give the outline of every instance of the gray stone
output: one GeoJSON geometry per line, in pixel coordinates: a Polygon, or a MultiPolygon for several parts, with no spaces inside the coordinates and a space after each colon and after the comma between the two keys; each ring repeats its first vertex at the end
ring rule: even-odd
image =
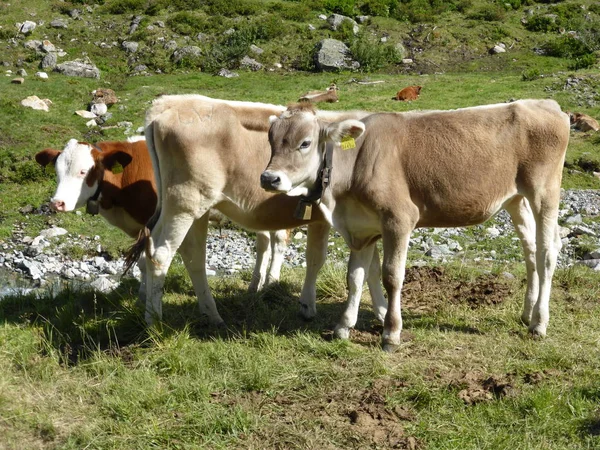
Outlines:
{"type": "Polygon", "coordinates": [[[70,17],[77,20],[81,18],[81,10],[77,9],[73,9],[68,12],[68,13],[70,17]]]}
{"type": "Polygon", "coordinates": [[[123,41],[121,45],[124,50],[128,53],[136,53],[139,47],[139,43],[134,41],[123,41]]]}
{"type": "Polygon", "coordinates": [[[165,28],[165,23],[162,21],[156,21],[155,24],[160,28],[165,28]]]}
{"type": "Polygon", "coordinates": [[[174,62],[177,63],[186,58],[193,58],[191,59],[197,58],[201,56],[202,52],[200,48],[196,46],[185,46],[175,51],[172,56],[174,62]]]}
{"type": "Polygon", "coordinates": [[[83,60],[77,59],[77,60],[65,62],[56,66],[54,70],[62,74],[67,76],[71,76],[89,78],[100,78],[100,73],[99,69],[88,60],[83,60]]]}
{"type": "Polygon", "coordinates": [[[172,40],[171,40],[167,42],[163,45],[163,47],[164,49],[173,51],[177,49],[178,45],[176,41],[172,40]]]}
{"type": "Polygon", "coordinates": [[[56,228],[51,228],[43,230],[40,232],[40,236],[44,237],[44,238],[48,239],[59,236],[65,235],[69,232],[66,229],[58,227],[54,227],[56,228]]]}
{"type": "Polygon", "coordinates": [[[256,54],[260,55],[260,54],[264,53],[264,50],[257,46],[253,44],[251,45],[250,46],[250,51],[251,51],[256,54]]]}
{"type": "Polygon", "coordinates": [[[360,15],[356,17],[357,22],[361,24],[363,24],[370,19],[370,16],[364,15],[360,15]]]}
{"type": "Polygon", "coordinates": [[[75,114],[83,118],[90,119],[94,119],[96,116],[97,115],[92,112],[84,110],[79,110],[75,111],[75,114]]]}
{"type": "Polygon", "coordinates": [[[593,230],[588,227],[584,225],[576,225],[571,231],[571,235],[576,235],[574,236],[583,235],[596,236],[596,234],[593,230]]]}
{"type": "Polygon", "coordinates": [[[240,62],[240,66],[243,68],[247,68],[253,71],[258,71],[262,69],[263,65],[262,64],[246,55],[247,56],[244,56],[240,62]]]}
{"type": "Polygon", "coordinates": [[[11,83],[14,84],[23,84],[25,80],[21,77],[19,78],[15,78],[11,80],[11,83]]]}
{"type": "Polygon", "coordinates": [[[95,116],[101,116],[107,113],[107,105],[104,103],[95,103],[91,105],[90,110],[95,116]]]}
{"type": "Polygon", "coordinates": [[[565,223],[570,224],[581,224],[583,221],[581,214],[576,214],[576,215],[568,217],[565,221],[565,223]]]}
{"type": "Polygon", "coordinates": [[[54,44],[53,44],[48,40],[43,40],[40,47],[43,52],[48,53],[56,52],[57,50],[54,44]]]}
{"type": "Polygon", "coordinates": [[[148,68],[147,66],[143,64],[138,64],[140,65],[136,65],[133,69],[133,73],[134,72],[138,73],[145,72],[149,69],[148,68]]]}
{"type": "Polygon", "coordinates": [[[495,227],[490,227],[485,230],[487,235],[492,238],[495,238],[501,235],[501,231],[499,230],[495,227]]]}
{"type": "Polygon", "coordinates": [[[19,25],[19,32],[23,34],[30,34],[35,29],[37,25],[35,22],[31,21],[26,21],[19,25]]]}
{"type": "Polygon", "coordinates": [[[54,28],[61,28],[65,29],[68,28],[68,24],[66,20],[59,18],[51,21],[49,25],[54,28]]]}
{"type": "Polygon", "coordinates": [[[224,68],[223,68],[218,72],[218,76],[224,77],[227,78],[232,78],[239,77],[239,74],[228,70],[224,68]]]}
{"type": "Polygon", "coordinates": [[[48,74],[45,72],[43,72],[39,71],[41,72],[36,72],[35,75],[37,78],[44,79],[48,79],[48,74]]]}
{"type": "Polygon", "coordinates": [[[104,293],[108,293],[114,290],[118,285],[118,284],[112,281],[106,276],[100,276],[94,280],[90,285],[93,289],[99,292],[104,293]]]}
{"type": "Polygon", "coordinates": [[[17,70],[17,74],[22,77],[26,77],[28,75],[25,69],[21,68],[17,70]]]}
{"type": "Polygon", "coordinates": [[[28,40],[22,45],[26,48],[32,50],[38,50],[42,45],[42,41],[40,40],[28,40]]]}
{"type": "Polygon", "coordinates": [[[436,245],[432,247],[425,253],[426,255],[435,259],[441,259],[453,253],[448,246],[448,245],[443,244],[441,245],[436,245]]]}
{"type": "Polygon", "coordinates": [[[42,278],[44,274],[44,270],[42,265],[38,262],[33,260],[24,259],[21,263],[19,267],[25,270],[26,272],[32,279],[37,280],[42,278]]]}
{"type": "Polygon", "coordinates": [[[489,52],[490,54],[494,54],[505,53],[506,51],[506,50],[503,46],[499,45],[496,45],[490,49],[489,52]]]}
{"type": "Polygon", "coordinates": [[[333,71],[345,69],[357,69],[361,65],[349,58],[349,49],[343,42],[332,39],[325,39],[317,43],[315,57],[315,65],[318,70],[325,71],[333,71]]]}
{"type": "Polygon", "coordinates": [[[58,58],[57,59],[57,55],[54,51],[53,53],[47,53],[43,58],[40,64],[40,68],[45,69],[51,69],[57,66],[58,58]]]}
{"type": "Polygon", "coordinates": [[[360,28],[356,21],[348,17],[342,15],[336,14],[331,14],[327,19],[327,21],[333,31],[336,31],[340,27],[342,23],[348,21],[352,26],[354,35],[358,33],[360,28]]]}
{"type": "Polygon", "coordinates": [[[311,24],[308,24],[308,29],[311,31],[315,31],[316,29],[316,27],[311,24]]]}

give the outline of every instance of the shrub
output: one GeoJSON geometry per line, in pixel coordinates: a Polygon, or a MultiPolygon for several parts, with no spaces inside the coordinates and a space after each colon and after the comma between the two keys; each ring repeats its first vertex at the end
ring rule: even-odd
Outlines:
{"type": "Polygon", "coordinates": [[[489,4],[482,7],[468,15],[468,18],[476,20],[491,21],[501,21],[505,19],[506,14],[506,10],[502,7],[498,5],[494,4],[489,4]]]}
{"type": "Polygon", "coordinates": [[[361,71],[367,72],[376,70],[390,64],[396,63],[401,59],[401,55],[393,45],[383,44],[376,40],[371,36],[362,32],[356,40],[350,46],[350,50],[354,59],[360,63],[361,67],[361,71]]]}
{"type": "Polygon", "coordinates": [[[545,44],[543,48],[548,56],[571,58],[581,57],[582,56],[591,53],[590,50],[585,43],[571,36],[566,35],[545,44]]]}
{"type": "Polygon", "coordinates": [[[522,81],[532,81],[536,79],[540,78],[540,74],[539,69],[535,68],[533,69],[529,69],[522,73],[522,81]]]}
{"type": "Polygon", "coordinates": [[[597,57],[593,54],[589,53],[575,59],[573,63],[567,67],[571,70],[577,70],[582,69],[589,68],[595,65],[597,61],[597,57]]]}
{"type": "Polygon", "coordinates": [[[228,17],[245,16],[250,16],[255,14],[262,9],[262,4],[256,0],[209,0],[204,3],[203,1],[206,12],[212,15],[220,15],[228,17]]]}
{"type": "Polygon", "coordinates": [[[330,12],[339,14],[347,16],[353,16],[355,11],[355,0],[324,0],[323,4],[326,10],[330,12]]]}
{"type": "Polygon", "coordinates": [[[393,6],[396,2],[392,0],[366,0],[360,7],[360,11],[364,14],[373,16],[388,17],[393,6]]]}
{"type": "Polygon", "coordinates": [[[191,35],[203,31],[207,28],[207,23],[206,19],[197,14],[191,12],[183,11],[170,16],[167,21],[167,25],[176,33],[184,35],[191,35]]]}
{"type": "Polygon", "coordinates": [[[559,26],[552,17],[548,16],[543,16],[537,15],[528,19],[527,23],[525,24],[525,28],[530,31],[535,32],[542,32],[546,33],[551,32],[556,32],[559,30],[559,26]]]}
{"type": "Polygon", "coordinates": [[[122,14],[144,10],[146,8],[147,0],[111,0],[106,6],[109,13],[114,14],[122,14]]]}

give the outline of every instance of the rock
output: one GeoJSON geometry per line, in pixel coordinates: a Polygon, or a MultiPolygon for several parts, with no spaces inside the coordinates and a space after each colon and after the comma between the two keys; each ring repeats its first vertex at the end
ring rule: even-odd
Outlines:
{"type": "Polygon", "coordinates": [[[45,55],[40,64],[40,68],[45,69],[52,68],[56,67],[58,61],[57,60],[57,55],[54,51],[53,53],[49,53],[45,55]]]}
{"type": "Polygon", "coordinates": [[[56,52],[57,50],[54,44],[52,44],[49,40],[45,40],[41,43],[40,47],[43,52],[48,53],[56,52]]]}
{"type": "Polygon", "coordinates": [[[591,259],[595,259],[600,260],[600,248],[597,249],[584,255],[583,258],[585,260],[591,259]]]}
{"type": "Polygon", "coordinates": [[[56,66],[54,70],[62,74],[67,76],[71,76],[89,78],[100,78],[100,73],[99,69],[88,60],[83,60],[77,59],[77,60],[65,62],[56,66]]]}
{"type": "Polygon", "coordinates": [[[320,19],[325,21],[327,20],[327,16],[323,14],[321,14],[317,17],[320,19]]]}
{"type": "Polygon", "coordinates": [[[332,31],[337,31],[342,23],[348,21],[352,26],[354,35],[358,33],[360,28],[356,21],[348,17],[342,15],[336,14],[332,14],[326,19],[329,24],[332,31]]]}
{"type": "Polygon", "coordinates": [[[52,20],[49,25],[54,28],[61,28],[65,29],[68,28],[68,25],[66,20],[59,18],[52,20]]]}
{"type": "Polygon", "coordinates": [[[30,34],[35,29],[37,25],[35,22],[30,21],[26,21],[19,25],[19,32],[23,34],[30,34]]]}
{"type": "Polygon", "coordinates": [[[259,55],[265,52],[264,51],[264,50],[253,44],[251,45],[250,46],[250,51],[254,53],[259,55]]]}
{"type": "Polygon", "coordinates": [[[589,259],[587,260],[579,261],[578,264],[587,266],[588,267],[596,271],[600,271],[600,259],[589,259]]]}
{"type": "Polygon", "coordinates": [[[32,279],[37,280],[42,278],[44,274],[43,266],[39,262],[32,260],[24,259],[19,266],[21,268],[25,270],[26,272],[32,279]]]}
{"type": "Polygon", "coordinates": [[[576,225],[571,231],[570,237],[571,236],[577,236],[581,235],[596,236],[596,234],[593,230],[586,226],[582,225],[576,225]]]}
{"type": "Polygon", "coordinates": [[[450,249],[447,244],[443,244],[441,245],[436,245],[430,248],[425,254],[427,256],[431,257],[435,259],[441,259],[453,253],[450,249]]]}
{"type": "Polygon", "coordinates": [[[99,292],[104,293],[108,293],[114,290],[118,285],[118,284],[112,281],[106,276],[100,276],[94,280],[90,285],[93,289],[99,292]]]}
{"type": "Polygon", "coordinates": [[[96,117],[96,116],[97,115],[92,112],[84,110],[78,110],[74,112],[76,113],[75,114],[81,117],[88,119],[92,119],[96,117]]]}
{"type": "Polygon", "coordinates": [[[163,48],[167,50],[172,51],[176,50],[178,46],[177,42],[173,40],[170,40],[163,45],[163,48]]]}
{"type": "Polygon", "coordinates": [[[239,77],[239,74],[228,70],[224,68],[223,68],[218,72],[218,76],[224,77],[227,78],[232,78],[239,77]]]}
{"type": "Polygon", "coordinates": [[[345,69],[350,69],[355,70],[361,67],[359,63],[351,60],[348,56],[349,54],[349,50],[347,46],[340,41],[333,39],[325,39],[317,43],[315,57],[315,65],[318,70],[325,71],[333,71],[345,69]]]}
{"type": "MultiPolygon", "coordinates": [[[[403,64],[404,63],[404,59],[410,59],[407,56],[408,52],[403,44],[398,42],[394,46],[395,51],[399,60],[403,60],[403,64]]],[[[413,62],[411,60],[409,64],[413,62]]]]}
{"type": "Polygon", "coordinates": [[[43,238],[49,239],[55,237],[64,235],[68,233],[66,229],[58,227],[54,227],[56,228],[51,228],[43,230],[40,232],[40,236],[45,237],[43,238]]]}
{"type": "Polygon", "coordinates": [[[25,48],[29,49],[30,50],[36,50],[40,49],[42,45],[42,41],[38,40],[28,40],[23,44],[25,48]]]}
{"type": "Polygon", "coordinates": [[[139,47],[139,43],[138,42],[130,41],[123,41],[121,45],[124,50],[128,53],[136,53],[139,47]]]}
{"type": "Polygon", "coordinates": [[[565,221],[565,223],[570,224],[579,224],[583,223],[583,220],[581,214],[576,214],[576,215],[568,217],[565,221]]]}
{"type": "Polygon", "coordinates": [[[499,230],[495,227],[490,227],[485,230],[487,235],[492,238],[495,238],[501,235],[501,231],[499,230]]]}
{"type": "Polygon", "coordinates": [[[304,234],[300,231],[293,236],[294,241],[295,240],[300,240],[304,239],[304,234]]]}
{"type": "Polygon", "coordinates": [[[95,114],[95,116],[101,116],[107,113],[107,105],[103,103],[93,103],[90,108],[91,113],[95,114]]]}
{"type": "Polygon", "coordinates": [[[77,9],[73,9],[68,11],[68,15],[72,18],[76,20],[80,19],[81,17],[81,10],[77,9]]]}
{"type": "Polygon", "coordinates": [[[17,70],[17,74],[22,77],[26,77],[28,75],[25,69],[21,68],[17,70]]]}
{"type": "Polygon", "coordinates": [[[496,45],[490,49],[489,52],[490,54],[494,54],[505,53],[506,51],[506,50],[503,46],[499,45],[496,45]]]}
{"type": "Polygon", "coordinates": [[[17,78],[15,78],[11,80],[11,83],[14,84],[23,84],[25,80],[21,77],[17,78]]]}
{"type": "Polygon", "coordinates": [[[566,238],[571,232],[570,228],[559,226],[559,235],[561,239],[564,238],[566,238]]]}
{"type": "Polygon", "coordinates": [[[369,20],[370,18],[370,16],[364,15],[360,15],[356,17],[357,22],[361,24],[363,24],[369,20]]]}
{"type": "Polygon", "coordinates": [[[118,99],[115,93],[112,89],[104,88],[99,88],[92,92],[93,96],[92,103],[103,103],[109,106],[117,103],[118,99]]]}
{"type": "Polygon", "coordinates": [[[156,21],[155,24],[156,25],[160,28],[165,28],[165,23],[162,21],[156,21]]]}
{"type": "Polygon", "coordinates": [[[240,62],[240,66],[243,68],[247,68],[253,71],[257,71],[262,69],[263,65],[262,64],[246,55],[247,56],[244,56],[240,62]]]}
{"type": "Polygon", "coordinates": [[[25,99],[21,101],[21,105],[27,107],[37,110],[48,112],[49,110],[49,106],[52,102],[48,99],[43,100],[35,96],[30,96],[25,99]]]}
{"type": "Polygon", "coordinates": [[[413,64],[413,60],[409,58],[404,58],[406,59],[402,59],[402,64],[406,65],[410,65],[413,64]]]}
{"type": "Polygon", "coordinates": [[[308,29],[311,31],[315,31],[316,29],[316,27],[311,24],[308,24],[308,29]]]}
{"type": "Polygon", "coordinates": [[[45,72],[43,72],[39,71],[41,72],[36,72],[35,75],[37,78],[44,79],[48,79],[48,74],[45,72]]]}
{"type": "Polygon", "coordinates": [[[95,119],[89,120],[91,121],[86,122],[86,126],[89,128],[94,127],[98,125],[96,120],[95,119]]]}
{"type": "Polygon", "coordinates": [[[138,65],[137,65],[133,68],[133,72],[138,73],[146,72],[148,69],[148,67],[146,65],[142,64],[138,65]]]}
{"type": "Polygon", "coordinates": [[[174,63],[178,63],[184,59],[193,59],[197,58],[201,56],[202,52],[200,48],[196,46],[185,46],[180,49],[175,51],[172,56],[174,63]]]}

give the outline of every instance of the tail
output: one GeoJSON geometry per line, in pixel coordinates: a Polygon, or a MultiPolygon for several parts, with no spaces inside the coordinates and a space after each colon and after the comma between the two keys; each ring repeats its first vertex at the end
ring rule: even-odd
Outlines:
{"type": "Polygon", "coordinates": [[[160,216],[162,208],[162,187],[159,164],[154,142],[154,129],[153,122],[147,115],[146,120],[145,133],[147,148],[152,162],[157,192],[157,202],[155,212],[149,220],[146,225],[139,233],[136,241],[127,251],[125,257],[125,264],[123,274],[124,276],[139,259],[144,250],[147,258],[151,259],[152,255],[152,250],[151,233],[157,222],[160,216]]]}

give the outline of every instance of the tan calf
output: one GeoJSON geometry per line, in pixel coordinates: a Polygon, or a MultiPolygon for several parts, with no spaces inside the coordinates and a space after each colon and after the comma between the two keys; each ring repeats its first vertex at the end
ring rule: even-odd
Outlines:
{"type": "Polygon", "coordinates": [[[273,155],[261,179],[264,189],[276,192],[310,193],[323,166],[325,147],[333,146],[333,177],[321,199],[320,208],[354,251],[348,265],[349,299],[347,310],[336,327],[336,336],[346,337],[356,322],[362,282],[378,239],[383,241],[383,283],[388,295],[388,308],[385,317],[383,340],[384,349],[391,350],[399,344],[402,325],[400,298],[410,234],[416,227],[456,227],[482,223],[503,208],[509,212],[523,246],[528,277],[522,319],[534,334],[545,335],[549,319],[549,302],[552,277],[561,245],[557,223],[562,168],[569,137],[569,118],[553,100],[523,100],[512,103],[444,111],[374,114],[362,119],[325,123],[311,109],[304,106],[292,107],[272,122],[269,137],[273,155]],[[347,151],[339,148],[342,140],[347,151]]]}

